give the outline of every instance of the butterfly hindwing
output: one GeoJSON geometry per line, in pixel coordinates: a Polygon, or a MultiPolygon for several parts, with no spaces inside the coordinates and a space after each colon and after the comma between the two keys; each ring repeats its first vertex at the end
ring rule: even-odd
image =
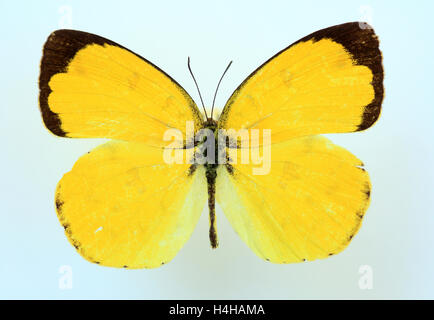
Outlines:
{"type": "Polygon", "coordinates": [[[204,207],[207,194],[203,166],[192,172],[188,165],[164,164],[160,149],[133,142],[116,142],[112,141],[100,146],[80,158],[75,164],[71,171],[64,175],[58,185],[56,192],[56,205],[59,219],[69,240],[83,257],[92,262],[107,266],[135,268],[152,268],[157,267],[171,260],[189,238],[204,207]]]}
{"type": "Polygon", "coordinates": [[[370,183],[368,174],[362,167],[362,162],[346,150],[333,144],[326,138],[319,136],[309,136],[271,145],[271,171],[265,175],[253,175],[252,170],[256,165],[242,164],[239,158],[230,172],[223,167],[218,170],[216,192],[217,200],[234,229],[249,247],[260,257],[276,263],[289,263],[328,257],[341,251],[346,247],[361,225],[362,218],[369,204],[370,196],[370,183]]]}
{"type": "Polygon", "coordinates": [[[325,133],[353,132],[369,128],[379,117],[383,95],[383,77],[382,58],[377,37],[371,27],[365,23],[352,22],[320,30],[296,42],[274,56],[256,70],[237,88],[228,101],[219,120],[220,128],[245,129],[272,129],[272,143],[284,141],[294,137],[325,133]]]}
{"type": "Polygon", "coordinates": [[[71,30],[59,30],[52,33],[44,46],[39,83],[40,91],[40,107],[45,125],[53,133],[60,136],[75,138],[106,138],[130,141],[137,141],[156,146],[164,146],[162,139],[165,129],[176,128],[185,133],[185,121],[194,121],[196,129],[200,127],[202,118],[194,102],[182,87],[152,63],[110,40],[88,33],[71,30]]]}

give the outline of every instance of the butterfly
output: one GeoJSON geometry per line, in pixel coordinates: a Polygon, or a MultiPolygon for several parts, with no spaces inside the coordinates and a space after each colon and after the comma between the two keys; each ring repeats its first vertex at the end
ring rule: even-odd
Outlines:
{"type": "MultiPolygon", "coordinates": [[[[69,138],[106,138],[110,140],[80,157],[71,170],[60,179],[55,192],[55,206],[59,220],[69,241],[86,260],[106,266],[130,268],[154,268],[171,261],[190,237],[204,208],[208,203],[210,222],[210,241],[213,248],[218,246],[215,211],[216,201],[238,235],[258,257],[274,263],[292,263],[326,258],[342,251],[358,231],[370,201],[371,183],[363,163],[347,150],[334,144],[320,134],[362,131],[372,126],[379,118],[383,96],[383,70],[378,38],[371,26],[360,21],[330,27],[313,33],[297,41],[275,55],[250,74],[233,93],[216,119],[200,112],[190,95],[172,78],[151,62],[114,42],[96,35],[74,30],[57,30],[49,36],[44,46],[39,79],[39,105],[44,124],[54,135],[69,138]],[[203,128],[215,133],[220,129],[247,130],[270,130],[271,143],[258,143],[258,152],[271,151],[269,174],[254,175],[252,171],[256,164],[239,161],[198,164],[188,161],[181,163],[167,163],[162,159],[168,143],[162,138],[168,129],[177,129],[185,136],[187,121],[193,125],[195,134],[203,128]]],[[[198,143],[187,146],[185,137],[181,152],[198,151],[198,143]]],[[[225,145],[227,149],[240,149],[239,138],[234,146],[225,145]]]]}

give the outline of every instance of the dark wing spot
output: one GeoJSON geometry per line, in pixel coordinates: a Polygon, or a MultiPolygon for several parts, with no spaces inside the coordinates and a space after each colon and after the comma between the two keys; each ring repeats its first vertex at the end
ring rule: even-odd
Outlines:
{"type": "Polygon", "coordinates": [[[366,195],[367,199],[369,199],[371,194],[371,193],[370,189],[368,189],[364,191],[366,195]]]}
{"type": "Polygon", "coordinates": [[[232,175],[234,174],[234,170],[233,166],[228,163],[225,165],[225,166],[229,174],[232,175]]]}
{"type": "Polygon", "coordinates": [[[64,202],[57,197],[55,203],[57,211],[60,212],[62,207],[64,203],[64,202]]]}
{"type": "Polygon", "coordinates": [[[188,176],[192,176],[196,170],[197,169],[197,165],[196,164],[192,164],[189,168],[188,172],[188,176]]]}

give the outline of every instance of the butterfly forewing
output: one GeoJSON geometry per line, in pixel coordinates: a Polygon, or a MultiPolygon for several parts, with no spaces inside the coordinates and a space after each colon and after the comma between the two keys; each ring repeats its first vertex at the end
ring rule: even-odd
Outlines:
{"type": "Polygon", "coordinates": [[[181,86],[166,74],[150,62],[119,45],[107,39],[88,33],[71,30],[59,30],[52,33],[44,46],[39,84],[40,90],[40,108],[45,124],[50,131],[57,135],[74,138],[106,138],[140,142],[155,146],[164,147],[167,143],[162,140],[166,129],[175,128],[185,133],[186,121],[194,121],[196,130],[201,127],[202,117],[194,102],[181,86]]]}
{"type": "Polygon", "coordinates": [[[219,120],[220,128],[245,129],[272,129],[272,142],[285,141],[294,137],[316,134],[348,132],[363,130],[371,126],[379,117],[383,95],[383,76],[382,59],[377,36],[369,25],[358,22],[339,25],[318,31],[296,42],[274,56],[255,71],[237,88],[228,101],[219,120]]]}

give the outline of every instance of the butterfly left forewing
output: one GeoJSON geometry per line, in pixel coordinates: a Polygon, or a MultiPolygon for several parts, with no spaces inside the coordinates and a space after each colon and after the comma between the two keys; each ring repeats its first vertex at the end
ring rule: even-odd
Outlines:
{"type": "Polygon", "coordinates": [[[164,146],[163,135],[168,128],[176,128],[185,133],[185,121],[192,121],[197,129],[202,125],[202,117],[191,97],[186,92],[177,82],[150,62],[114,42],[96,35],[73,30],[57,30],[51,34],[44,45],[39,84],[40,91],[39,104],[45,125],[53,133],[59,136],[74,138],[105,138],[129,141],[136,141],[159,147],[164,146]]]}

